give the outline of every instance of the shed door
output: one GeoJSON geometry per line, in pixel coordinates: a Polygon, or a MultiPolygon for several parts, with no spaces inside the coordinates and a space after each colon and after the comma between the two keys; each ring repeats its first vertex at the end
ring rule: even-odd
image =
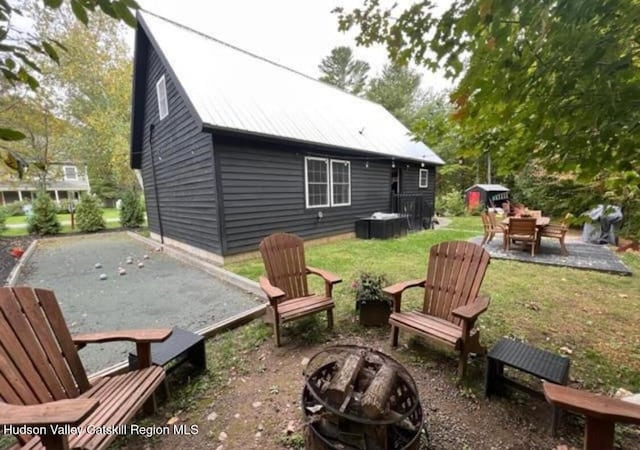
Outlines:
{"type": "Polygon", "coordinates": [[[469,191],[467,194],[467,204],[468,208],[473,209],[477,208],[480,203],[480,192],[478,191],[469,191]]]}

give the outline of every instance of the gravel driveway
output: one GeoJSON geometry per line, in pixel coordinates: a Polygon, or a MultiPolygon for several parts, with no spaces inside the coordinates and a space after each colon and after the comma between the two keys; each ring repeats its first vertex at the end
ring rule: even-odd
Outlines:
{"type": "MultiPolygon", "coordinates": [[[[260,304],[256,298],[194,267],[185,264],[130,237],[125,233],[110,233],[69,238],[44,239],[38,242],[36,250],[21,271],[16,284],[51,289],[56,295],[72,334],[123,329],[176,326],[193,331],[247,310],[260,304]],[[126,270],[126,275],[119,275],[119,267],[126,270]],[[102,274],[107,275],[105,280],[99,279],[102,274]],[[127,265],[129,256],[133,262],[127,265]],[[145,265],[139,269],[138,263],[145,265]]],[[[90,373],[127,359],[128,352],[135,348],[131,343],[90,344],[79,352],[86,369],[90,373]]]]}

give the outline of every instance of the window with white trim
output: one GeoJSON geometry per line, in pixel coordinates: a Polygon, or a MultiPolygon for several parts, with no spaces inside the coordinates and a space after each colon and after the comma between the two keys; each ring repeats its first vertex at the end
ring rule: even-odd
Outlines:
{"type": "Polygon", "coordinates": [[[428,176],[429,172],[428,169],[420,169],[419,174],[419,188],[427,188],[428,186],[428,176]]]}
{"type": "Polygon", "coordinates": [[[314,157],[305,157],[305,200],[307,208],[312,208],[336,206],[347,206],[351,204],[350,191],[350,162],[348,161],[314,157]]]}
{"type": "Polygon", "coordinates": [[[63,170],[64,178],[65,181],[74,181],[78,179],[77,168],[74,166],[63,166],[63,170]]]}
{"type": "Polygon", "coordinates": [[[156,84],[156,89],[158,105],[159,115],[160,120],[164,119],[168,114],[168,105],[166,88],[166,84],[164,75],[163,74],[156,84]]]}
{"type": "Polygon", "coordinates": [[[328,166],[328,160],[323,158],[305,157],[306,200],[306,208],[321,207],[329,207],[329,189],[328,166]]]}
{"type": "Polygon", "coordinates": [[[350,161],[335,160],[331,160],[331,198],[332,206],[346,206],[350,205],[350,161]]]}

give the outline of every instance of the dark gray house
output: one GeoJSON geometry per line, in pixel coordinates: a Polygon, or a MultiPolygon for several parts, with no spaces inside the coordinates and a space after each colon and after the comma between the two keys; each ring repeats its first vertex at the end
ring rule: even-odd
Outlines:
{"type": "Polygon", "coordinates": [[[355,220],[373,213],[396,211],[431,216],[433,209],[436,167],[444,162],[422,143],[413,141],[407,129],[380,105],[349,94],[297,72],[150,13],[138,13],[134,64],[131,166],[142,171],[149,224],[153,237],[169,245],[181,247],[216,262],[223,262],[225,258],[255,250],[261,239],[275,231],[288,231],[310,239],[353,233],[355,220]]]}

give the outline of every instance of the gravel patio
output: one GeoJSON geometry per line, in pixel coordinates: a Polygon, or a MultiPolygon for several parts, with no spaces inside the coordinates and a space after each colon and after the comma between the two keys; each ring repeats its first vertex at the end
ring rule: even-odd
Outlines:
{"type": "MultiPolygon", "coordinates": [[[[77,333],[139,328],[178,327],[195,331],[260,305],[258,298],[195,267],[184,263],[123,233],[108,233],[104,234],[38,240],[34,253],[26,260],[14,285],[26,285],[54,290],[72,334],[77,333]],[[125,269],[126,274],[120,275],[119,268],[125,269]]],[[[91,373],[125,360],[134,346],[128,342],[89,345],[80,352],[85,368],[91,373]]]]}

